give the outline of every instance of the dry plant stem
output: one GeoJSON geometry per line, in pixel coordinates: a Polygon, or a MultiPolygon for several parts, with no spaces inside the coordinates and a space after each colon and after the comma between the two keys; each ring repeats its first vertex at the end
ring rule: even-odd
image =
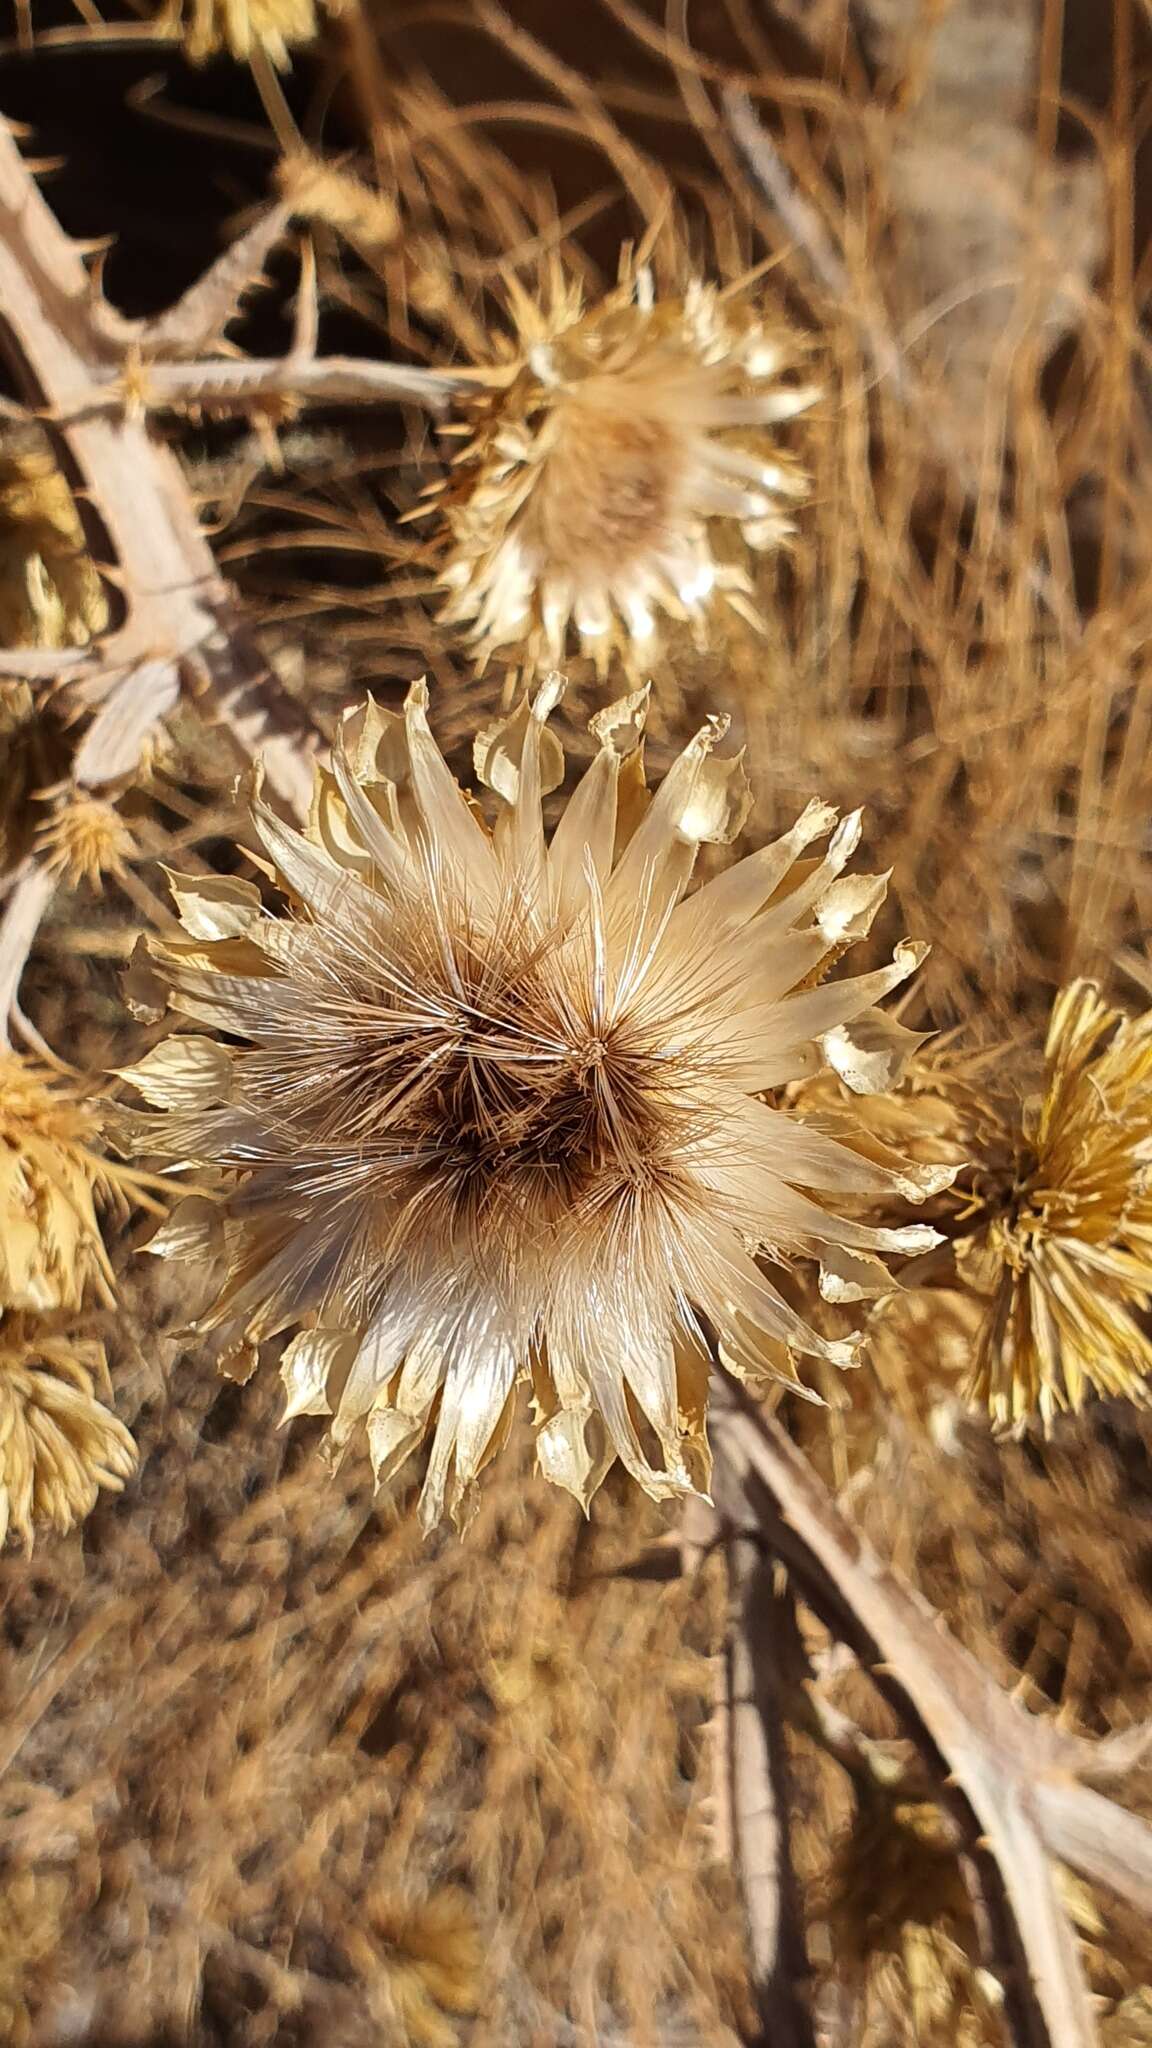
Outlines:
{"type": "Polygon", "coordinates": [[[788,1633],[794,1625],[790,1596],[773,1585],[774,1565],[757,1536],[748,1532],[749,1507],[738,1477],[722,1456],[717,1461],[713,1487],[729,1570],[729,1617],[724,1656],[725,1670],[728,1798],[734,1853],[747,1914],[754,1994],[761,2026],[754,2048],[814,2048],[815,2038],[810,2011],[801,1988],[810,1974],[789,1839],[790,1789],[783,1692],[788,1682],[788,1633]]]}
{"type": "Polygon", "coordinates": [[[1058,2048],[1090,2048],[1096,2036],[1074,1934],[1057,1893],[1051,1859],[1059,1857],[1146,1910],[1152,1894],[1152,1828],[1076,1781],[1091,1772],[1092,1745],[1070,1739],[1005,1696],[970,1654],[949,1636],[927,1604],[900,1583],[848,1524],[785,1432],[732,1382],[732,1401],[715,1416],[716,1448],[751,1491],[769,1539],[823,1619],[867,1661],[911,1723],[911,1732],[923,1731],[981,1828],[981,1849],[995,1865],[1030,1979],[1007,1988],[1016,2006],[1035,2005],[1027,2039],[1058,2048]]]}
{"type": "Polygon", "coordinates": [[[37,931],[55,891],[55,880],[43,867],[30,863],[21,872],[10,894],[0,921],[0,1047],[10,1046],[10,1021],[14,1012],[20,979],[37,931]]]}
{"type": "MultiPolygon", "coordinates": [[[[0,127],[0,328],[28,402],[42,414],[77,490],[91,545],[121,599],[122,622],[93,646],[69,651],[15,650],[0,659],[0,671],[32,678],[66,674],[99,709],[76,759],[77,779],[96,785],[133,771],[145,734],[170,710],[185,676],[209,684],[218,713],[249,748],[257,738],[265,745],[268,785],[294,811],[305,809],[310,787],[309,757],[322,742],[304,711],[282,692],[244,630],[229,587],[220,576],[175,456],[151,437],[146,421],[121,405],[113,416],[84,405],[93,388],[129,377],[141,347],[161,337],[171,348],[203,346],[214,318],[222,325],[236,301],[237,251],[228,252],[173,310],[152,323],[127,322],[108,305],[85,267],[80,248],[62,231],[8,129],[0,127]]],[[[248,276],[286,223],[285,209],[277,208],[238,244],[248,276]]]]}
{"type": "MultiPolygon", "coordinates": [[[[273,399],[299,401],[416,401],[433,410],[441,408],[461,380],[450,374],[358,358],[289,355],[282,358],[236,358],[149,363],[137,379],[144,410],[161,410],[183,406],[240,405],[273,399]]],[[[78,400],[74,417],[125,410],[125,390],[121,378],[116,373],[98,382],[78,400]]]]}

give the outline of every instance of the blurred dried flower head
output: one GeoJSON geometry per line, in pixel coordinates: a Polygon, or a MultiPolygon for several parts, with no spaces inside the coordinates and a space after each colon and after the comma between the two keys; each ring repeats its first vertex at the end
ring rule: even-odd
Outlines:
{"type": "Polygon", "coordinates": [[[1152,1300],[1152,1015],[1133,1021],[1105,1004],[1094,984],[1080,980],[1062,991],[1053,1006],[1045,1049],[1046,1077],[1042,1095],[1023,1104],[1014,1129],[992,1104],[985,1112],[979,1166],[973,1176],[971,1210],[976,1227],[957,1249],[962,1276],[993,1299],[982,1337],[971,1390],[1001,1426],[1020,1425],[1037,1412],[1046,1424],[1060,1411],[1081,1408],[1089,1391],[1147,1401],[1152,1343],[1138,1319],[1152,1300]],[[1010,1178],[1001,1162],[1014,1159],[1010,1178]]]}
{"type": "Polygon", "coordinates": [[[861,1808],[841,1847],[831,1874],[828,1920],[838,1979],[855,1993],[861,2040],[870,2044],[895,2038],[917,2043],[917,2048],[992,2048],[1000,2038],[998,1986],[978,1966],[978,1946],[969,1899],[946,1824],[937,1806],[864,1789],[861,1808]]]}
{"type": "Polygon", "coordinates": [[[62,648],[86,643],[108,624],[108,607],[101,578],[88,552],[74,497],[42,432],[37,428],[10,429],[0,442],[0,646],[62,648]]]}
{"type": "Polygon", "coordinates": [[[78,1309],[90,1282],[106,1302],[112,1300],[112,1276],[96,1216],[95,1197],[125,1176],[95,1151],[100,1129],[99,1114],[31,1060],[6,1050],[0,1051],[0,1311],[78,1309]]]}
{"type": "MultiPolygon", "coordinates": [[[[950,1827],[937,1804],[910,1799],[881,1786],[857,1785],[860,1803],[852,1825],[841,1843],[829,1877],[826,1910],[838,1982],[854,1995],[856,2026],[852,2037],[864,2048],[887,2048],[898,2041],[919,2048],[995,2048],[1003,2039],[1003,1992],[995,1977],[979,1966],[979,1938],[950,1827]]],[[[1088,1886],[1059,1865],[1055,1874],[1065,1908],[1082,1936],[1097,1936],[1104,1930],[1088,1886]]]]}
{"type": "Polygon", "coordinates": [[[486,1961],[473,1902],[464,1888],[447,1884],[420,1900],[377,1891],[365,1903],[364,1926],[349,1931],[346,1944],[367,1988],[370,2004],[380,2010],[380,2017],[410,2048],[455,2048],[460,2038],[460,2022],[478,2011],[486,1961]]]}
{"type": "Polygon", "coordinates": [[[547,842],[541,800],[561,782],[565,762],[546,721],[562,686],[557,677],[476,741],[476,768],[499,810],[490,832],[451,776],[428,727],[424,684],[413,685],[402,717],[370,706],[343,730],[305,838],[256,801],[254,822],[292,912],[270,916],[252,884],[219,878],[174,880],[186,942],[154,945],[178,1012],[249,1044],[235,1051],[206,1036],[171,1036],[128,1074],[165,1117],[140,1116],[135,1145],[216,1171],[218,1200],[178,1208],[155,1249],[224,1252],[227,1276],[204,1326],[239,1322],[250,1344],[301,1325],[282,1361],[290,1414],[331,1414],[336,1445],[363,1426],[380,1481],[430,1435],[423,1520],[466,1511],[475,1478],[510,1428],[516,1379],[531,1377],[541,1468],[586,1503],[614,1456],[655,1496],[706,1485],[707,1318],[736,1370],[791,1375],[793,1349],[848,1364],[855,1344],[817,1335],[773,1287],[757,1258],[814,1254],[831,1298],[852,1301],[892,1285],[876,1252],[922,1250],[937,1238],[923,1227],[878,1228],[830,1215],[808,1190],[924,1198],[949,1174],[850,1151],[762,1098],[827,1060],[859,1086],[886,1086],[915,1037],[874,1007],[917,966],[922,950],[904,942],[888,968],[822,986],[822,975],[871,924],[888,878],[844,875],[861,826],[815,801],[786,835],[684,898],[701,844],[734,841],[751,805],[741,757],[714,758],[726,722],[711,719],[650,794],[642,772],[643,690],[593,719],[596,754],[547,842]],[[796,864],[808,845],[831,834],[823,859],[796,864]]]}
{"type": "Polygon", "coordinates": [[[36,848],[46,868],[72,889],[84,884],[97,888],[106,875],[118,875],[138,851],[130,828],[114,804],[76,789],[57,802],[47,817],[43,819],[36,833],[36,848]]]}
{"type": "Polygon", "coordinates": [[[119,1491],[136,1466],[136,1448],[126,1427],[95,1397],[96,1378],[107,1378],[100,1346],[38,1333],[18,1317],[0,1322],[0,1543],[12,1529],[30,1549],[36,1527],[49,1527],[63,1534],[92,1511],[101,1488],[119,1491]]]}
{"type": "Polygon", "coordinates": [[[289,68],[291,47],[312,42],[318,33],[315,0],[168,0],[158,16],[159,25],[179,39],[190,63],[199,64],[224,53],[239,62],[247,62],[258,50],[278,69],[289,68]]]}
{"type": "Polygon", "coordinates": [[[653,304],[646,271],[633,269],[601,304],[586,310],[578,287],[554,279],[547,311],[516,286],[510,287],[517,332],[503,361],[462,401],[464,442],[445,483],[434,486],[440,522],[439,577],[449,594],[442,617],[463,625],[482,665],[497,649],[515,650],[530,662],[563,660],[570,627],[602,673],[615,650],[635,676],[653,656],[659,614],[688,623],[703,644],[709,611],[719,596],[757,625],[746,568],[714,549],[711,521],[730,521],[748,549],[772,549],[793,529],[787,512],[807,489],[801,469],[767,431],[813,405],[815,387],[785,380],[799,341],[728,293],[695,281],[678,300],[653,304]]]}

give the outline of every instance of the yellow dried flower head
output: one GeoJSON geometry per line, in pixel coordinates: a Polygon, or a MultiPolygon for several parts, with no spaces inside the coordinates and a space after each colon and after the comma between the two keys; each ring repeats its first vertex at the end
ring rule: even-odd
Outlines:
{"type": "MultiPolygon", "coordinates": [[[[856,1994],[857,2040],[873,2045],[907,2043],[909,2048],[996,2048],[1002,2040],[1002,1988],[979,1964],[979,1940],[954,1838],[939,1808],[875,1785],[859,1787],[860,1804],[852,1826],[840,1845],[828,1883],[827,1912],[831,1947],[838,1982],[856,1994]]],[[[1099,1936],[1104,1930],[1088,1887],[1060,1865],[1055,1874],[1065,1909],[1082,1936],[1099,1936]]]]}
{"type": "Polygon", "coordinates": [[[729,521],[749,549],[772,549],[793,529],[786,509],[805,493],[805,479],[792,457],[773,444],[767,430],[811,406],[815,388],[782,380],[796,351],[795,339],[714,287],[696,281],[677,301],[653,303],[641,271],[630,275],[601,304],[585,310],[578,289],[556,285],[548,314],[517,288],[511,300],[518,327],[512,358],[462,402],[464,443],[445,484],[435,486],[441,526],[439,579],[449,594],[442,618],[464,626],[482,664],[497,649],[515,650],[530,661],[562,661],[571,627],[602,673],[615,650],[633,674],[647,666],[656,645],[658,615],[688,622],[702,643],[709,608],[719,596],[757,625],[746,568],[714,550],[710,522],[729,521]]]}
{"type": "Polygon", "coordinates": [[[457,2048],[461,2021],[478,2012],[484,1971],[484,1953],[474,1905],[465,1889],[448,1884],[419,1900],[378,1890],[365,1901],[364,1929],[352,1930],[347,1944],[368,1988],[370,2001],[400,2040],[416,2048],[457,2048]]]}
{"type": "Polygon", "coordinates": [[[63,1534],[92,1511],[101,1488],[119,1491],[136,1466],[137,1451],[128,1430],[95,1396],[96,1375],[107,1378],[101,1347],[37,1333],[19,1317],[0,1323],[0,1544],[11,1529],[30,1549],[36,1527],[50,1527],[63,1534]]]}
{"type": "Polygon", "coordinates": [[[861,1808],[841,1847],[832,1873],[828,1917],[838,1979],[856,1991],[863,2038],[876,2039],[867,2023],[897,2030],[894,2037],[927,2048],[991,2048],[999,2039],[997,1986],[978,1968],[978,1944],[955,1846],[937,1808],[926,1802],[900,1800],[877,1791],[863,1791],[861,1808]]]}
{"type": "Polygon", "coordinates": [[[314,0],[169,0],[159,15],[160,25],[179,38],[188,61],[197,65],[225,52],[237,62],[247,62],[258,49],[280,70],[290,65],[290,47],[312,42],[319,32],[314,0]]]}
{"type": "Polygon", "coordinates": [[[1053,1006],[1045,1049],[1046,1073],[1042,1095],[1023,1103],[1015,1123],[993,1107],[984,1113],[983,1145],[972,1187],[972,1208],[978,1225],[958,1254],[963,1275],[992,1298],[971,1389],[1000,1426],[1020,1425],[1037,1412],[1046,1424],[1061,1410],[1080,1409],[1089,1390],[1147,1401],[1146,1377],[1152,1370],[1152,1343],[1137,1318],[1152,1304],[1152,1015],[1133,1021],[1105,1004],[1093,983],[1081,981],[1064,988],[1053,1006]]]}
{"type": "Polygon", "coordinates": [[[89,554],[74,498],[44,435],[38,429],[13,429],[0,444],[0,645],[60,648],[86,643],[108,624],[108,609],[102,580],[89,554]]]}
{"type": "Polygon", "coordinates": [[[792,1372],[792,1349],[847,1364],[855,1345],[813,1332],[769,1281],[759,1256],[815,1255],[832,1298],[854,1300],[892,1285],[876,1251],[916,1251],[937,1241],[924,1227],[878,1228],[830,1215],[809,1190],[923,1198],[948,1175],[854,1154],[765,1099],[823,1060],[855,1076],[864,1044],[884,1083],[916,1038],[873,1007],[916,968],[922,949],[904,942],[888,968],[821,986],[821,975],[872,922],[888,878],[844,875],[861,826],[815,801],[785,836],[686,896],[700,844],[734,840],[751,806],[741,758],[713,758],[726,722],[709,720],[651,795],[645,788],[640,744],[648,693],[639,691],[593,719],[596,755],[547,841],[541,801],[563,778],[563,752],[545,724],[562,684],[551,677],[535,699],[476,740],[476,768],[499,806],[492,832],[462,794],[430,734],[424,684],[412,686],[402,717],[370,705],[340,735],[332,774],[321,772],[307,838],[256,802],[255,823],[291,912],[267,914],[253,885],[220,878],[174,882],[187,942],[154,945],[178,1012],[248,1044],[233,1050],[204,1035],[167,1038],[128,1076],[167,1116],[142,1117],[137,1146],[216,1170],[219,1200],[177,1210],[157,1249],[201,1251],[217,1237],[228,1271],[206,1326],[238,1322],[252,1345],[296,1324],[282,1367],[290,1414],[331,1414],[335,1444],[363,1427],[380,1481],[430,1435],[423,1519],[465,1510],[475,1477],[510,1425],[516,1380],[532,1379],[541,1468],[587,1502],[614,1456],[655,1496],[706,1485],[707,1323],[738,1370],[792,1372]],[[831,833],[825,858],[795,865],[806,847],[831,833]]]}
{"type": "Polygon", "coordinates": [[[101,1124],[95,1107],[78,1099],[32,1061],[10,1051],[0,1051],[0,1310],[44,1311],[79,1308],[88,1283],[93,1283],[104,1300],[111,1301],[112,1276],[95,1212],[95,1197],[121,1174],[95,1151],[101,1124]]]}
{"type": "Polygon", "coordinates": [[[136,856],[138,849],[129,826],[114,804],[76,790],[57,804],[39,826],[36,836],[36,849],[45,867],[74,889],[84,883],[97,888],[104,876],[121,874],[127,862],[136,856]]]}

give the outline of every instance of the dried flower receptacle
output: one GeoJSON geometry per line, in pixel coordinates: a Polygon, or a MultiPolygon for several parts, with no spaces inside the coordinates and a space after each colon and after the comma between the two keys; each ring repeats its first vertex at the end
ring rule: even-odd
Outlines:
{"type": "Polygon", "coordinates": [[[770,431],[809,408],[818,394],[812,385],[786,379],[798,353],[798,339],[713,287],[695,282],[678,301],[651,303],[644,274],[630,275],[601,304],[585,309],[578,289],[555,280],[547,312],[516,287],[511,301],[518,329],[508,354],[462,403],[461,445],[445,483],[436,486],[438,579],[449,594],[441,616],[464,627],[481,663],[501,649],[532,662],[562,661],[571,631],[602,672],[615,652],[637,676],[655,652],[660,617],[687,622],[702,643],[715,602],[724,601],[758,625],[742,551],[773,549],[793,530],[789,511],[807,491],[803,471],[770,431]],[[714,522],[727,523],[736,541],[724,551],[714,545],[714,522]]]}
{"type": "Polygon", "coordinates": [[[937,1238],[919,1225],[887,1230],[830,1215],[808,1190],[924,1198],[948,1173],[853,1153],[764,1099],[825,1060],[860,1085],[886,1083],[916,1038],[874,1007],[915,969],[921,951],[905,943],[889,968],[827,984],[822,974],[871,925],[887,877],[845,875],[861,825],[813,802],[788,834],[686,896],[700,844],[734,840],[751,805],[742,759],[713,756],[725,722],[709,721],[653,793],[645,787],[640,746],[648,693],[629,696],[592,721],[598,752],[547,841],[540,806],[563,777],[563,753],[545,723],[560,689],[556,678],[476,741],[476,767],[499,812],[490,832],[451,776],[429,731],[424,685],[413,686],[402,717],[370,705],[341,732],[332,773],[320,772],[309,834],[294,833],[257,801],[254,822],[292,912],[271,916],[251,883],[186,877],[173,882],[186,941],[152,946],[180,1014],[247,1044],[195,1034],[166,1038],[128,1075],[163,1116],[141,1115],[137,1144],[214,1173],[216,1197],[179,1208],[153,1249],[222,1255],[226,1276],[205,1325],[234,1324],[250,1345],[295,1326],[283,1363],[289,1414],[330,1414],[337,1446],[362,1427],[381,1481],[429,1436],[424,1519],[465,1511],[476,1476],[510,1427],[516,1381],[531,1380],[541,1467],[586,1502],[615,1456],[655,1495],[706,1486],[705,1410],[712,1328],[738,1371],[794,1375],[793,1350],[848,1364],[855,1345],[818,1336],[771,1285],[761,1257],[816,1256],[829,1297],[853,1302],[892,1285],[877,1252],[919,1250],[937,1238]],[[807,847],[831,834],[824,858],[796,865],[807,847]]]}

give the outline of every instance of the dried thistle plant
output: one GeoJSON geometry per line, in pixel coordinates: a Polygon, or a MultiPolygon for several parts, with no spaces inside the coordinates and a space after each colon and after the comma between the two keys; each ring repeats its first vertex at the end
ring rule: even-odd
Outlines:
{"type": "MultiPolygon", "coordinates": [[[[931,1279],[961,1286],[988,1305],[976,1335],[966,1397],[987,1407],[995,1425],[1006,1430],[1080,1409],[1092,1393],[1148,1402],[1152,1345],[1141,1320],[1152,1299],[1152,1198],[1148,1163],[1152,1148],[1152,1015],[1132,1020],[1104,1002],[1095,983],[1078,980],[1061,991],[1052,1008],[1039,1076],[1019,1046],[968,1053],[949,1045],[914,1060],[905,1097],[877,1096],[863,1112],[875,1134],[919,1157],[952,1159],[958,1175],[937,1216],[951,1238],[953,1266],[931,1271],[931,1279]]],[[[800,1093],[811,1113],[829,1100],[825,1082],[800,1093]]]]}
{"type": "Polygon", "coordinates": [[[439,527],[437,577],[449,594],[441,618],[462,626],[482,665],[499,648],[516,652],[531,663],[563,660],[571,627],[602,673],[615,652],[635,677],[656,647],[659,615],[689,623],[699,641],[718,597],[759,625],[741,549],[772,550],[793,530],[786,510],[807,492],[803,471],[767,431],[812,406],[816,387],[788,380],[801,351],[798,338],[779,322],[764,319],[732,292],[694,281],[679,299],[655,303],[645,271],[629,266],[616,290],[589,309],[578,287],[555,276],[545,305],[509,284],[515,330],[489,372],[482,372],[453,430],[464,438],[446,481],[432,487],[439,527]],[[736,531],[733,558],[713,545],[712,522],[720,520],[736,531]]]}
{"type": "Polygon", "coordinates": [[[822,975],[869,926],[885,894],[885,876],[845,877],[861,825],[814,801],[791,831],[684,899],[700,845],[734,840],[751,805],[741,757],[714,759],[725,722],[710,720],[650,797],[641,768],[646,691],[627,697],[592,721],[598,752],[546,843],[540,801],[563,777],[563,752],[545,724],[561,688],[558,677],[476,741],[476,770],[499,804],[490,833],[449,772],[427,726],[425,686],[413,685],[402,717],[370,706],[340,735],[332,773],[320,772],[308,837],[290,831],[259,801],[254,821],[292,915],[267,915],[252,884],[218,878],[173,883],[187,941],[153,946],[178,1013],[249,1042],[241,1051],[204,1036],[170,1036],[127,1075],[164,1116],[141,1116],[132,1143],[215,1173],[217,1200],[178,1209],[155,1250],[224,1253],[227,1276],[202,1326],[238,1325],[248,1346],[297,1325],[282,1366],[290,1414],[331,1414],[336,1446],[363,1426],[380,1482],[431,1436],[422,1518],[466,1512],[477,1474],[511,1427],[515,1382],[531,1377],[541,1467],[587,1503],[615,1457],[654,1495],[706,1486],[707,1318],[737,1371],[795,1378],[794,1350],[847,1365],[855,1342],[819,1336],[781,1296],[757,1259],[814,1255],[833,1299],[858,1300],[891,1284],[877,1252],[921,1250],[937,1241],[926,1227],[879,1228],[830,1215],[806,1190],[851,1197],[887,1190],[913,1202],[939,1190],[949,1171],[851,1152],[762,1098],[825,1061],[854,1080],[890,1081],[915,1037],[874,1007],[915,969],[923,949],[904,942],[888,968],[823,986],[822,975]],[[824,859],[796,864],[807,845],[832,833],[824,859]]]}
{"type": "Polygon", "coordinates": [[[64,1534],[93,1510],[100,1489],[119,1491],[136,1466],[136,1449],[129,1431],[95,1395],[97,1379],[107,1377],[102,1348],[97,1344],[43,1333],[20,1316],[0,1323],[0,1543],[11,1528],[30,1549],[35,1528],[44,1525],[64,1534]]]}
{"type": "Polygon", "coordinates": [[[294,218],[317,222],[334,229],[356,245],[371,251],[389,247],[400,234],[400,216],[391,197],[373,188],[345,166],[300,149],[285,156],[277,169],[276,184],[282,196],[291,203],[294,218]]]}

